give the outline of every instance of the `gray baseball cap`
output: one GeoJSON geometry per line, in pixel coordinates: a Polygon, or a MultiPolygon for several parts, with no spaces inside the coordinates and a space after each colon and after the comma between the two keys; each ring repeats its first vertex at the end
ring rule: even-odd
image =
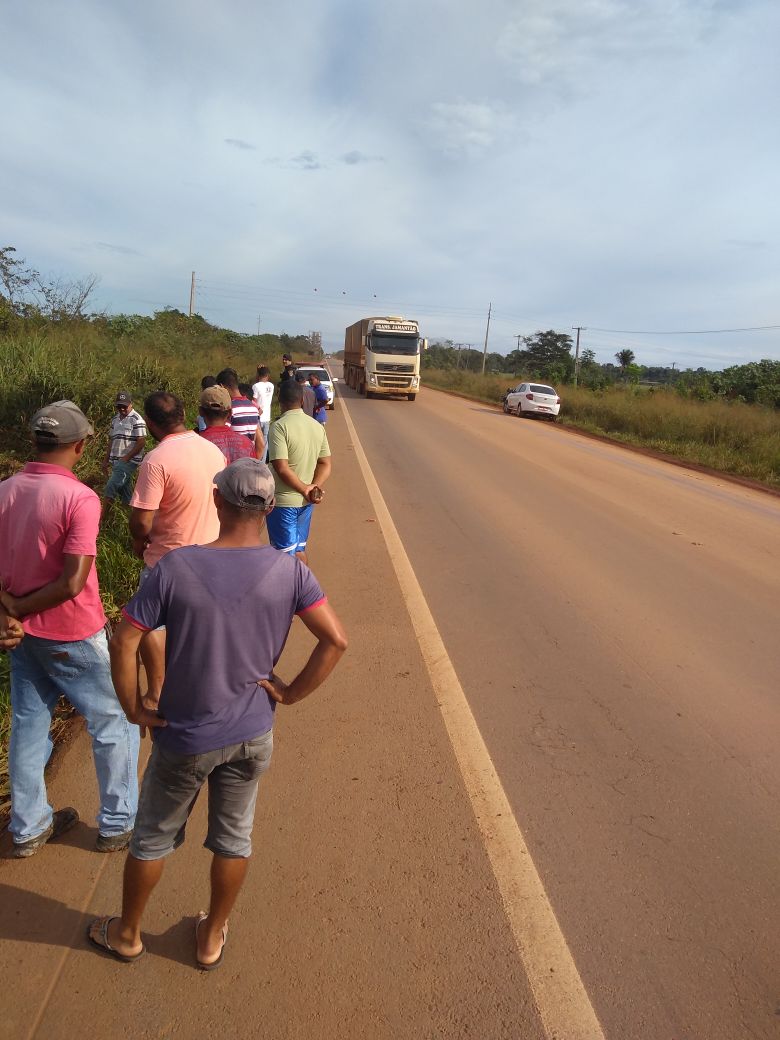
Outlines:
{"type": "Polygon", "coordinates": [[[268,466],[256,459],[245,457],[233,462],[215,476],[213,481],[223,498],[228,502],[239,507],[261,511],[268,511],[274,506],[275,486],[274,478],[268,466]]]}
{"type": "Polygon", "coordinates": [[[68,445],[94,435],[94,430],[88,419],[75,403],[68,400],[60,400],[46,406],[37,411],[31,421],[31,429],[36,439],[59,445],[68,445]]]}

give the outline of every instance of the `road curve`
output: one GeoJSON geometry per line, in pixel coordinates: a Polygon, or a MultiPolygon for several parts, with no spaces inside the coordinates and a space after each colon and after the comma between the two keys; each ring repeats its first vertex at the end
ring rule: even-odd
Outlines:
{"type": "Polygon", "coordinates": [[[341,382],[339,390],[392,515],[607,1037],[720,1040],[778,1036],[780,921],[777,807],[780,790],[777,738],[780,728],[778,612],[780,601],[780,500],[544,424],[505,416],[493,409],[428,390],[415,402],[361,399],[341,382]]]}

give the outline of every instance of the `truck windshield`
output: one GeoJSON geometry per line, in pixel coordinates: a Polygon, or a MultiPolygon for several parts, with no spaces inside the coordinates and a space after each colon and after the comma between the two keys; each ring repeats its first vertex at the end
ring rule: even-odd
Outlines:
{"type": "Polygon", "coordinates": [[[376,354],[415,355],[419,354],[419,341],[417,336],[390,335],[372,333],[370,349],[376,354]]]}

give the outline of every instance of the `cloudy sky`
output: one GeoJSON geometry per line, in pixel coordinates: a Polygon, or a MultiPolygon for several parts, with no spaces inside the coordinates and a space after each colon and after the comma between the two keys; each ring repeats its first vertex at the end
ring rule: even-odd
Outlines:
{"type": "Polygon", "coordinates": [[[489,303],[493,309],[489,349],[506,352],[535,329],[586,326],[582,341],[604,362],[628,345],[641,363],[715,367],[763,357],[780,358],[780,331],[682,333],[780,324],[779,88],[780,5],[774,0],[306,0],[286,5],[260,0],[3,1],[1,213],[0,237],[43,272],[70,277],[99,274],[98,304],[112,311],[148,313],[167,305],[188,308],[191,270],[197,272],[196,310],[217,324],[243,331],[322,332],[326,349],[342,346],[344,325],[371,313],[418,317],[427,336],[482,346],[489,303]]]}

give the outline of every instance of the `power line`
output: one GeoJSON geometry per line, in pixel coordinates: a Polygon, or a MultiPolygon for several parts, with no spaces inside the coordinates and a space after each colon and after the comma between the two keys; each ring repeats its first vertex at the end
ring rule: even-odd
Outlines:
{"type": "Polygon", "coordinates": [[[696,330],[622,330],[593,327],[589,327],[592,332],[611,333],[623,335],[693,335],[747,332],[774,330],[780,329],[780,324],[754,327],[696,330]]]}

